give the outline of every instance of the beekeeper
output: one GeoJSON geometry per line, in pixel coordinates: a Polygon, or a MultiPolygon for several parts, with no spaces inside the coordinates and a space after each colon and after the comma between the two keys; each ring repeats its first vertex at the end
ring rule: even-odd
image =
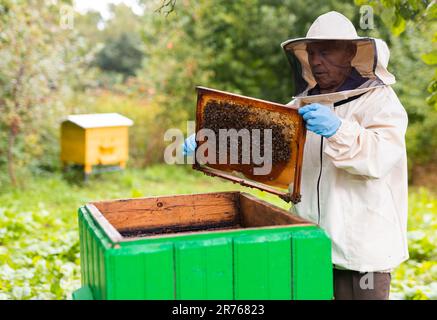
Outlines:
{"type": "MultiPolygon", "coordinates": [[[[292,212],[319,225],[327,232],[332,242],[332,259],[334,267],[334,299],[388,299],[392,270],[409,257],[407,243],[407,209],[408,193],[405,136],[408,120],[405,110],[391,87],[395,82],[395,77],[387,71],[389,50],[385,42],[379,39],[359,37],[352,23],[343,15],[334,11],[322,15],[311,25],[306,37],[285,41],[282,46],[292,66],[295,83],[295,98],[287,105],[297,109],[304,119],[307,130],[302,169],[301,188],[302,200],[292,208],[292,212]]],[[[182,146],[184,154],[191,154],[196,148],[195,136],[191,135],[182,146]]]]}
{"type": "Polygon", "coordinates": [[[334,295],[336,299],[388,299],[392,270],[409,257],[407,243],[407,209],[408,193],[405,136],[408,120],[406,112],[391,86],[395,81],[395,77],[387,71],[389,50],[385,42],[379,39],[359,37],[352,23],[343,15],[334,11],[319,16],[311,26],[306,37],[285,41],[282,45],[293,68],[296,87],[295,97],[288,105],[297,107],[305,122],[307,130],[302,171],[301,189],[302,199],[293,209],[296,214],[320,225],[328,234],[332,241],[332,259],[334,266],[334,295]]]}

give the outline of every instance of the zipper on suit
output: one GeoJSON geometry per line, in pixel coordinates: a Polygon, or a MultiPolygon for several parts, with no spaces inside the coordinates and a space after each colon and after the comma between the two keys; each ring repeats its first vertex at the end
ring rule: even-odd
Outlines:
{"type": "Polygon", "coordinates": [[[320,153],[320,168],[319,175],[317,183],[317,197],[318,215],[318,225],[320,225],[321,214],[320,207],[320,182],[322,173],[323,163],[323,158],[322,160],[323,152],[323,136],[321,136],[320,153]]]}
{"type": "MultiPolygon", "coordinates": [[[[320,225],[321,216],[320,203],[320,183],[322,174],[323,162],[323,136],[321,136],[320,153],[320,168],[319,175],[317,183],[317,196],[318,216],[318,225],[320,225]]],[[[340,101],[334,103],[333,106],[332,110],[334,111],[336,107],[344,104],[349,103],[359,98],[368,92],[364,92],[364,93],[359,94],[340,101]]]]}

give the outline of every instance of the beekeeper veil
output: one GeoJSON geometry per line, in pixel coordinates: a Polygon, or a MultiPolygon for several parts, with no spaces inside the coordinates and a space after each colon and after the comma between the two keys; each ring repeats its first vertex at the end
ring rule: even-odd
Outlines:
{"type": "Polygon", "coordinates": [[[309,90],[317,85],[317,83],[311,69],[308,56],[308,48],[311,43],[334,40],[338,43],[347,42],[356,47],[356,53],[349,64],[358,72],[360,76],[368,80],[358,88],[370,88],[382,85],[390,85],[395,83],[395,78],[387,69],[390,52],[384,40],[367,37],[359,37],[351,21],[341,14],[335,11],[331,11],[318,17],[310,27],[305,38],[290,39],[281,44],[291,65],[293,75],[295,96],[305,96],[309,90]]]}

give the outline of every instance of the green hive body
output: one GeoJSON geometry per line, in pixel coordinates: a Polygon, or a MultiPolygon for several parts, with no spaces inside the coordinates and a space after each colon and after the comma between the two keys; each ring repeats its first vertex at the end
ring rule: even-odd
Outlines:
{"type": "Polygon", "coordinates": [[[95,220],[87,207],[81,207],[79,213],[82,287],[73,294],[73,299],[294,299],[332,299],[333,295],[331,252],[331,243],[324,231],[314,225],[301,225],[272,228],[257,228],[171,235],[164,237],[137,238],[132,241],[113,243],[104,230],[95,220]]]}

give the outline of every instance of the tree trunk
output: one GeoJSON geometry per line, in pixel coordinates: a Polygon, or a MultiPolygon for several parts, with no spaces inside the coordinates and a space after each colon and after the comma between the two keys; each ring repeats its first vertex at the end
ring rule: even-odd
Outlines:
{"type": "Polygon", "coordinates": [[[15,177],[14,157],[13,150],[15,143],[16,135],[16,131],[13,125],[9,128],[8,141],[7,157],[8,163],[8,172],[11,183],[14,187],[17,185],[16,176],[15,177]]]}

